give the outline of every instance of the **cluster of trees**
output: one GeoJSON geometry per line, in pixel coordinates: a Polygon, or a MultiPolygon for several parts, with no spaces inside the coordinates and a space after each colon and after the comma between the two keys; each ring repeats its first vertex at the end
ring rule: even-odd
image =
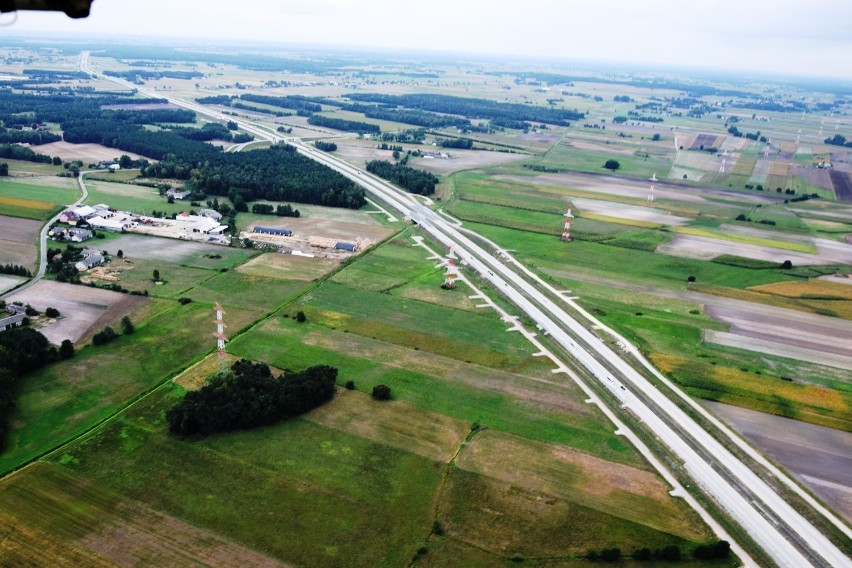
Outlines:
{"type": "Polygon", "coordinates": [[[616,102],[622,102],[627,103],[634,102],[634,98],[633,100],[630,96],[624,95],[617,95],[612,99],[616,102]]]}
{"type": "Polygon", "coordinates": [[[404,123],[429,128],[459,127],[458,128],[470,127],[471,123],[467,119],[411,109],[395,109],[376,106],[364,110],[363,112],[366,117],[371,118],[404,123]]]}
{"type": "Polygon", "coordinates": [[[218,139],[226,141],[231,141],[233,137],[232,132],[226,126],[219,123],[210,122],[205,124],[200,128],[184,127],[176,127],[171,129],[172,132],[188,140],[203,141],[208,141],[218,139]]]}
{"type": "Polygon", "coordinates": [[[215,95],[211,96],[203,97],[195,99],[198,104],[206,104],[211,105],[215,104],[222,105],[229,105],[231,101],[236,96],[230,95],[215,95]]]}
{"type": "Polygon", "coordinates": [[[473,149],[473,140],[465,138],[458,138],[454,139],[450,138],[446,138],[438,140],[438,145],[445,148],[464,149],[473,149]]]}
{"type": "Polygon", "coordinates": [[[138,82],[146,80],[167,78],[184,79],[191,79],[204,77],[203,73],[196,71],[168,70],[129,69],[124,71],[116,71],[108,70],[104,71],[104,75],[126,79],[132,82],[138,82]]]}
{"type": "Polygon", "coordinates": [[[299,218],[301,214],[299,210],[294,208],[288,204],[274,206],[269,204],[252,204],[251,212],[255,214],[270,215],[275,215],[285,217],[290,217],[299,218]]]}
{"type": "MultiPolygon", "coordinates": [[[[92,341],[93,345],[98,346],[106,344],[112,341],[118,337],[117,333],[111,326],[106,326],[92,337],[92,341]]],[[[135,326],[132,322],[129,316],[124,316],[120,323],[123,335],[132,335],[135,331],[135,326]]]]}
{"type": "Polygon", "coordinates": [[[180,436],[208,435],[220,432],[257,427],[297,416],[330,400],[334,394],[338,369],[323,365],[310,367],[300,372],[286,372],[279,378],[273,377],[267,365],[241,360],[232,365],[231,370],[213,375],[205,386],[197,391],[187,393],[183,399],[166,412],[170,433],[180,436]]]}
{"type": "Polygon", "coordinates": [[[243,153],[212,152],[200,163],[171,156],[142,169],[142,174],[153,177],[187,179],[187,187],[213,195],[226,195],[232,193],[244,202],[261,199],[271,201],[287,201],[357,209],[366,204],[364,190],[337,172],[309,158],[300,155],[292,146],[276,145],[270,148],[243,153]]]}
{"type": "Polygon", "coordinates": [[[5,274],[21,276],[30,277],[32,276],[31,272],[25,267],[20,265],[8,264],[0,265],[0,273],[5,274]]]}
{"type": "MultiPolygon", "coordinates": [[[[14,408],[17,391],[17,387],[22,376],[58,359],[60,354],[41,333],[27,326],[23,326],[0,332],[0,452],[5,448],[8,428],[8,421],[14,408]]],[[[67,354],[69,346],[73,356],[73,347],[67,339],[62,344],[62,349],[67,354]]]]}
{"type": "Polygon", "coordinates": [[[239,98],[244,101],[254,102],[282,108],[305,111],[310,113],[321,112],[323,107],[319,104],[309,101],[304,98],[296,96],[271,96],[251,94],[242,94],[239,98]]]}
{"type": "Polygon", "coordinates": [[[434,193],[436,185],[439,181],[438,177],[426,171],[420,170],[401,164],[394,164],[385,160],[372,160],[366,164],[367,171],[394,183],[412,193],[424,195],[430,195],[434,193]]]}
{"type": "Polygon", "coordinates": [[[657,116],[643,115],[636,111],[630,110],[632,111],[628,111],[628,117],[634,120],[643,122],[660,123],[664,122],[663,118],[657,116]]]}
{"type": "Polygon", "coordinates": [[[59,135],[43,130],[31,130],[11,129],[5,128],[0,130],[0,143],[15,144],[24,144],[39,145],[59,141],[62,139],[59,135]]]}
{"type": "Polygon", "coordinates": [[[824,143],[830,145],[843,146],[848,147],[852,147],[852,141],[847,142],[847,140],[845,136],[839,134],[835,134],[835,135],[824,140],[824,143]]]}
{"type": "Polygon", "coordinates": [[[426,136],[426,131],[423,129],[410,129],[399,132],[388,132],[382,133],[381,140],[387,142],[409,143],[416,144],[422,144],[426,136]]]}
{"type": "Polygon", "coordinates": [[[575,110],[558,109],[514,103],[502,103],[485,99],[459,97],[446,95],[426,94],[389,95],[365,93],[349,95],[349,98],[357,101],[372,102],[398,106],[425,111],[458,115],[468,118],[487,119],[504,119],[545,123],[569,126],[569,120],[580,120],[585,114],[575,110]]]}
{"type": "Polygon", "coordinates": [[[308,118],[308,123],[312,125],[330,128],[338,130],[354,132],[360,134],[378,134],[382,131],[378,125],[357,121],[343,119],[314,114],[308,118]]]}
{"type": "Polygon", "coordinates": [[[14,144],[0,144],[0,158],[50,164],[54,161],[52,157],[42,154],[36,153],[30,148],[14,144]]]}
{"type": "Polygon", "coordinates": [[[337,146],[335,142],[318,141],[314,142],[314,146],[318,149],[325,152],[333,152],[337,150],[337,146]]]}

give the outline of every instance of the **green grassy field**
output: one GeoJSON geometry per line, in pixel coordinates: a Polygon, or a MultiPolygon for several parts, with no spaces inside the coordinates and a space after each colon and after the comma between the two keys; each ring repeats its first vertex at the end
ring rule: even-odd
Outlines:
{"type": "MultiPolygon", "coordinates": [[[[164,212],[168,214],[186,211],[193,209],[197,211],[199,207],[192,207],[189,201],[176,201],[170,204],[165,197],[161,196],[157,189],[139,185],[101,181],[91,181],[87,178],[86,183],[89,195],[85,203],[91,205],[104,203],[115,209],[150,215],[154,210],[164,212]]],[[[227,199],[219,198],[220,202],[227,202],[227,199]]],[[[205,207],[203,202],[200,207],[205,207]]]]}
{"type": "Polygon", "coordinates": [[[0,214],[42,220],[47,220],[62,209],[66,205],[77,199],[80,194],[75,181],[72,179],[65,181],[56,182],[62,178],[50,179],[50,185],[46,184],[42,185],[12,181],[15,178],[5,178],[0,181],[0,214]]]}
{"type": "Polygon", "coordinates": [[[516,256],[523,262],[540,267],[548,272],[566,270],[567,266],[580,267],[587,272],[605,276],[615,274],[627,281],[667,287],[684,287],[688,276],[695,275],[697,282],[737,288],[741,288],[792,279],[778,270],[753,270],[704,261],[674,257],[642,250],[631,249],[578,240],[563,244],[556,236],[543,235],[486,225],[470,224],[470,228],[482,233],[503,247],[517,251],[516,256]]]}
{"type": "MultiPolygon", "coordinates": [[[[98,347],[90,346],[78,350],[74,358],[53,364],[27,376],[23,383],[6,450],[0,457],[0,471],[7,471],[36,456],[60,442],[79,434],[114,412],[129,400],[163,381],[215,347],[210,335],[198,331],[212,328],[213,313],[209,306],[198,304],[180,306],[174,302],[153,300],[129,315],[136,324],[136,332],[131,336],[122,336],[107,346],[98,347]]],[[[229,324],[238,330],[259,317],[259,312],[233,309],[228,312],[229,324]]],[[[117,320],[111,324],[118,330],[117,320]]]]}

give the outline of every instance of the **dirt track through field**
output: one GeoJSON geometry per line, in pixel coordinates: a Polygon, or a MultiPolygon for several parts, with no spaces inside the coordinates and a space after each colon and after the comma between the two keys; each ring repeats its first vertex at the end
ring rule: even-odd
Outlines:
{"type": "Polygon", "coordinates": [[[764,452],[780,463],[849,522],[852,522],[852,434],[828,428],[742,408],[703,400],[703,403],[764,452]]]}

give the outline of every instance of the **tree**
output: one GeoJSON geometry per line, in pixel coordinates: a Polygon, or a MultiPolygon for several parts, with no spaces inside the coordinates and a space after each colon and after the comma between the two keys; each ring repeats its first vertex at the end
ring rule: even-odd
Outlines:
{"type": "Polygon", "coordinates": [[[64,339],[61,344],[58,352],[61,359],[68,359],[74,356],[75,351],[74,347],[72,343],[69,339],[64,339]]]}
{"type": "Polygon", "coordinates": [[[119,166],[124,169],[132,168],[134,164],[133,163],[133,159],[129,156],[125,154],[122,154],[118,162],[119,166]]]}
{"type": "Polygon", "coordinates": [[[232,121],[229,120],[227,123],[227,127],[228,129],[233,131],[238,129],[238,125],[236,122],[232,121]]]}
{"type": "Polygon", "coordinates": [[[391,400],[391,388],[384,384],[380,384],[373,387],[371,394],[372,398],[376,400],[391,400]]]}
{"type": "Polygon", "coordinates": [[[52,307],[48,307],[45,311],[45,315],[50,318],[57,318],[61,315],[58,309],[52,307]]]}
{"type": "Polygon", "coordinates": [[[121,321],[121,325],[123,334],[128,335],[134,333],[135,327],[128,316],[124,316],[121,321]]]}
{"type": "Polygon", "coordinates": [[[693,275],[689,275],[687,279],[687,280],[689,283],[693,283],[696,281],[696,277],[693,275]]]}
{"type": "Polygon", "coordinates": [[[61,157],[57,156],[54,156],[52,159],[52,164],[56,166],[62,165],[62,161],[61,157]]]}
{"type": "Polygon", "coordinates": [[[307,318],[305,313],[301,310],[300,309],[297,313],[295,318],[297,322],[302,323],[306,322],[307,318]]]}
{"type": "Polygon", "coordinates": [[[153,281],[155,282],[159,282],[160,280],[160,272],[158,269],[154,269],[153,272],[153,281]]]}
{"type": "Polygon", "coordinates": [[[781,265],[782,270],[783,269],[788,270],[793,268],[792,262],[789,260],[785,260],[781,265]]]}
{"type": "Polygon", "coordinates": [[[608,159],[605,163],[603,167],[612,171],[618,170],[620,167],[620,163],[616,160],[612,159],[608,159]]]}
{"type": "Polygon", "coordinates": [[[0,163],[0,176],[4,177],[9,175],[9,167],[7,163],[0,163]]]}
{"type": "Polygon", "coordinates": [[[119,249],[117,252],[116,256],[119,258],[123,258],[124,256],[124,254],[122,249],[119,249]]]}

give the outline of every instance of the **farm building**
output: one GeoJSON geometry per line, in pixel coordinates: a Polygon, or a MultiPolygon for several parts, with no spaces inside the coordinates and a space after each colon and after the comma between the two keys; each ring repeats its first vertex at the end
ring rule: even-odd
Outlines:
{"type": "Polygon", "coordinates": [[[221,226],[217,220],[202,216],[190,214],[183,212],[175,216],[175,220],[177,228],[186,232],[209,234],[221,226]]]}
{"type": "Polygon", "coordinates": [[[99,253],[90,249],[85,249],[82,251],[83,259],[74,264],[78,271],[83,272],[95,266],[102,264],[105,260],[103,256],[99,253]]]}
{"type": "Polygon", "coordinates": [[[292,231],[288,229],[284,228],[265,227],[261,226],[257,226],[252,229],[252,233],[262,234],[266,234],[276,236],[292,236],[292,231]]]}
{"type": "Polygon", "coordinates": [[[90,239],[94,236],[92,232],[86,229],[74,227],[69,229],[66,234],[67,238],[73,242],[82,242],[90,239]]]}
{"type": "Polygon", "coordinates": [[[18,313],[4,318],[0,319],[0,332],[8,330],[21,325],[26,316],[24,313],[18,313]]]}
{"type": "Polygon", "coordinates": [[[82,220],[86,220],[97,214],[97,210],[89,206],[82,206],[67,210],[60,215],[59,220],[60,222],[74,225],[82,220]]]}
{"type": "Polygon", "coordinates": [[[356,245],[350,243],[342,242],[337,242],[334,248],[338,250],[343,250],[351,252],[355,252],[356,248],[356,245]]]}
{"type": "Polygon", "coordinates": [[[199,209],[199,215],[205,217],[219,221],[222,219],[222,215],[218,212],[212,209],[205,209],[199,209]]]}
{"type": "Polygon", "coordinates": [[[169,189],[166,193],[166,197],[172,197],[173,199],[182,200],[188,197],[191,193],[191,191],[187,190],[180,191],[182,190],[169,189]]]}
{"type": "Polygon", "coordinates": [[[118,217],[106,219],[100,216],[89,218],[88,222],[91,227],[105,230],[111,232],[121,232],[131,225],[130,219],[125,217],[118,217]]]}

